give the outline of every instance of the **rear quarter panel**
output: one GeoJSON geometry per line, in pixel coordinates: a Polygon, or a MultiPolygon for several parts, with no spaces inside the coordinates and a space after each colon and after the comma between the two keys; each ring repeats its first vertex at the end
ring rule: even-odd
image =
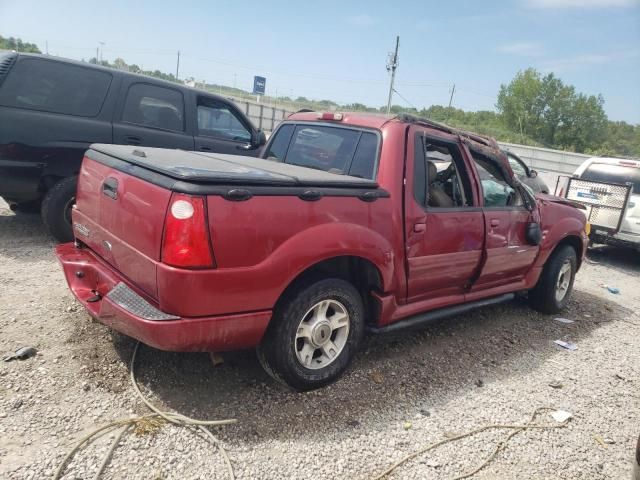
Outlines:
{"type": "Polygon", "coordinates": [[[581,260],[586,250],[588,239],[585,232],[586,218],[584,211],[571,206],[552,202],[548,200],[538,199],[543,237],[540,247],[540,253],[536,261],[535,266],[542,267],[557,245],[562,241],[568,237],[576,237],[581,240],[582,250],[578,255],[581,260]]]}
{"type": "Polygon", "coordinates": [[[245,202],[231,202],[219,196],[209,196],[208,201],[208,217],[217,269],[189,271],[163,266],[158,270],[158,286],[161,309],[187,316],[209,315],[272,308],[289,283],[308,268],[326,259],[347,255],[359,256],[369,260],[379,269],[385,290],[393,289],[396,283],[394,266],[403,260],[397,257],[397,242],[402,242],[402,229],[392,227],[401,221],[399,209],[395,212],[391,198],[380,199],[370,203],[351,197],[326,197],[314,202],[307,202],[295,197],[255,197],[245,202]]]}

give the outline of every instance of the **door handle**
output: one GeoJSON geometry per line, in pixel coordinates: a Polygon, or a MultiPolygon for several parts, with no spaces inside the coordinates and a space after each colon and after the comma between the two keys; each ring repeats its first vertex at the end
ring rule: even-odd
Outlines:
{"type": "Polygon", "coordinates": [[[206,146],[200,146],[200,150],[202,151],[209,152],[213,150],[210,147],[206,146]]]}
{"type": "Polygon", "coordinates": [[[496,219],[491,219],[490,222],[490,226],[493,227],[498,227],[500,224],[500,220],[496,219]]]}
{"type": "Polygon", "coordinates": [[[142,138],[137,136],[125,136],[125,140],[128,145],[141,145],[142,142],[142,138]]]}
{"type": "Polygon", "coordinates": [[[114,177],[110,177],[106,179],[102,185],[102,190],[103,194],[113,199],[117,199],[117,193],[118,183],[117,179],[113,178],[114,177]]]}
{"type": "Polygon", "coordinates": [[[414,224],[413,229],[414,232],[417,233],[421,233],[426,231],[426,224],[424,223],[416,223],[418,224],[414,224]]]}

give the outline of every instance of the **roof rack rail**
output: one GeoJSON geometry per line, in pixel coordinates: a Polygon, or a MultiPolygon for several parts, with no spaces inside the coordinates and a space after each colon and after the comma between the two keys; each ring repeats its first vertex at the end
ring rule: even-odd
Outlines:
{"type": "Polygon", "coordinates": [[[455,135],[459,135],[475,142],[494,148],[499,148],[496,141],[491,137],[474,133],[459,129],[425,118],[405,113],[397,114],[397,119],[403,122],[422,125],[455,135]]]}
{"type": "Polygon", "coordinates": [[[300,113],[306,113],[313,112],[316,110],[305,108],[304,108],[294,112],[290,113],[287,117],[288,118],[295,114],[300,113]]]}

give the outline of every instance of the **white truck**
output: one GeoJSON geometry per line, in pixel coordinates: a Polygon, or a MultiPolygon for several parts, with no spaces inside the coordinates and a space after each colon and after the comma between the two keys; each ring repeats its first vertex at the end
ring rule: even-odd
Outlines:
{"type": "Polygon", "coordinates": [[[572,177],[559,177],[555,194],[582,204],[587,207],[588,220],[591,225],[590,241],[597,243],[619,245],[635,248],[640,251],[640,160],[594,157],[587,160],[577,169],[572,177]]]}

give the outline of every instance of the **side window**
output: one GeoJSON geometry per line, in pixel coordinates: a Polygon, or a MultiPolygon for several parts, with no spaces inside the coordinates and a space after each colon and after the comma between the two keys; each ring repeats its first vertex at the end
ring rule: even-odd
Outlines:
{"type": "Polygon", "coordinates": [[[214,137],[237,141],[247,142],[251,140],[251,133],[246,127],[238,118],[233,110],[227,105],[223,103],[199,97],[197,109],[198,135],[205,136],[214,137]]]}
{"type": "Polygon", "coordinates": [[[376,164],[378,144],[377,136],[373,133],[363,132],[358,143],[351,165],[348,172],[348,175],[368,179],[374,178],[374,169],[376,164]]]}
{"type": "Polygon", "coordinates": [[[527,175],[526,171],[524,167],[516,158],[511,155],[507,153],[507,157],[510,165],[514,173],[518,176],[522,177],[526,177],[527,175]]]}
{"type": "Polygon", "coordinates": [[[472,154],[481,184],[485,207],[517,207],[523,205],[523,200],[519,192],[507,183],[503,174],[497,165],[495,161],[490,159],[479,153],[472,150],[472,154]]]}
{"type": "Polygon", "coordinates": [[[126,99],[121,121],[155,128],[176,131],[184,131],[184,102],[182,93],[176,90],[142,83],[137,83],[130,86],[126,99]]]}
{"type": "Polygon", "coordinates": [[[61,62],[31,58],[26,58],[18,62],[13,68],[4,83],[0,92],[0,105],[57,113],[88,117],[94,117],[100,112],[112,80],[112,75],[100,70],[61,62]]]}
{"type": "Polygon", "coordinates": [[[451,208],[472,206],[471,188],[460,151],[456,145],[431,139],[416,133],[414,141],[414,177],[413,181],[414,197],[418,203],[425,207],[432,208],[451,208]]]}
{"type": "Polygon", "coordinates": [[[277,129],[273,140],[269,148],[266,158],[271,160],[284,161],[294,128],[294,126],[290,124],[286,124],[277,129]]]}

